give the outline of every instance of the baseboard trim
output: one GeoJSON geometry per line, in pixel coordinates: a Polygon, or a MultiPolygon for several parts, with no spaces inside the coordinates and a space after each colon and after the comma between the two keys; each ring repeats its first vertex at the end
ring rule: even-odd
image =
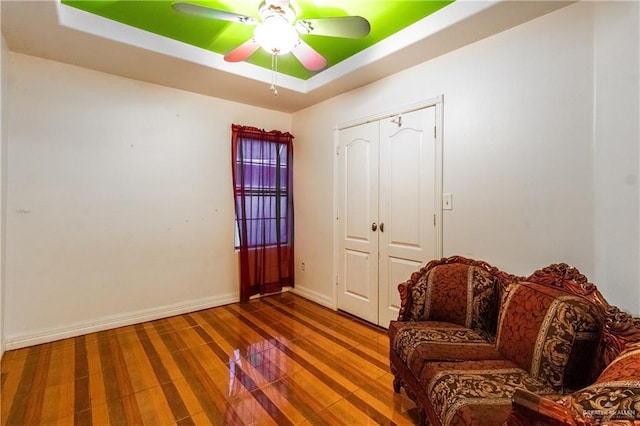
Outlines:
{"type": "Polygon", "coordinates": [[[308,288],[302,287],[296,284],[296,286],[290,289],[291,292],[321,305],[334,310],[337,310],[337,307],[334,302],[332,298],[327,296],[327,295],[310,290],[308,288]]]}
{"type": "Polygon", "coordinates": [[[237,302],[239,301],[239,294],[230,294],[204,298],[160,307],[104,317],[61,327],[54,327],[17,335],[5,336],[4,345],[4,350],[12,350],[86,334],[139,323],[164,318],[237,302]]]}

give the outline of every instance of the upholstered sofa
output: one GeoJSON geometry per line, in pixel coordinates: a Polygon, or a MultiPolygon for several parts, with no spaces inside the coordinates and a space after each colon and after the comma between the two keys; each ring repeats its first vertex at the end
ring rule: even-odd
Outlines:
{"type": "Polygon", "coordinates": [[[633,318],[608,304],[597,289],[576,269],[564,264],[554,264],[535,272],[530,277],[518,277],[499,270],[486,262],[455,256],[432,261],[398,286],[401,302],[399,318],[389,324],[391,370],[394,376],[394,390],[399,393],[402,387],[421,411],[421,422],[436,425],[497,425],[596,424],[608,416],[621,420],[640,419],[640,319],[633,318]],[[609,412],[616,407],[617,411],[614,416],[609,412]]]}

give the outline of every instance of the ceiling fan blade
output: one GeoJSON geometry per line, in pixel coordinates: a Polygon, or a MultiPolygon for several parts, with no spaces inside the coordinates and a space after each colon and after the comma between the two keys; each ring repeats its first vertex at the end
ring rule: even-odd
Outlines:
{"type": "Polygon", "coordinates": [[[317,71],[321,70],[326,67],[326,59],[305,42],[301,38],[299,42],[292,50],[293,55],[300,61],[305,68],[311,71],[317,71]]]}
{"type": "Polygon", "coordinates": [[[228,62],[240,62],[245,60],[251,56],[260,46],[253,38],[251,38],[241,45],[231,51],[224,56],[224,60],[228,62]]]}
{"type": "Polygon", "coordinates": [[[313,19],[303,19],[296,22],[296,27],[301,34],[319,35],[324,36],[351,38],[362,38],[368,35],[370,31],[370,25],[369,21],[362,17],[358,16],[346,16],[344,17],[321,18],[313,19]]]}
{"type": "Polygon", "coordinates": [[[172,8],[178,12],[189,15],[238,23],[247,24],[257,24],[258,22],[256,18],[225,11],[206,7],[190,3],[180,2],[172,3],[172,8]]]}

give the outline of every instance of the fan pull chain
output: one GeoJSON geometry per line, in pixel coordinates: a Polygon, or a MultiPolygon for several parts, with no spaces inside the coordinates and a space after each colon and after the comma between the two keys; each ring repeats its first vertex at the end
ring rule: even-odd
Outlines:
{"type": "Polygon", "coordinates": [[[272,56],[272,80],[270,90],[274,93],[274,97],[278,95],[277,86],[276,88],[277,80],[277,68],[278,56],[276,52],[274,52],[272,56]]]}

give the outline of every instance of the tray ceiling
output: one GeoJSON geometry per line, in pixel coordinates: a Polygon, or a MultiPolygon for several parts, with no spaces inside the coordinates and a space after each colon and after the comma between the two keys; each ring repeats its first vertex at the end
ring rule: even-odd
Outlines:
{"type": "MultiPolygon", "coordinates": [[[[61,0],[63,4],[127,25],[223,55],[231,51],[252,37],[255,26],[178,13],[171,6],[174,1],[143,1],[121,0],[96,1],[76,0],[61,0]]],[[[362,39],[353,39],[312,35],[302,35],[303,40],[327,59],[327,69],[356,54],[441,9],[454,1],[383,1],[341,0],[297,0],[290,2],[299,20],[330,17],[361,16],[367,19],[371,26],[371,33],[362,39]]],[[[259,0],[211,1],[190,1],[186,2],[220,10],[258,18],[259,0]]],[[[318,73],[306,70],[290,53],[278,57],[278,72],[305,80],[318,73]]],[[[260,48],[246,62],[271,70],[271,55],[260,48]]]]}

